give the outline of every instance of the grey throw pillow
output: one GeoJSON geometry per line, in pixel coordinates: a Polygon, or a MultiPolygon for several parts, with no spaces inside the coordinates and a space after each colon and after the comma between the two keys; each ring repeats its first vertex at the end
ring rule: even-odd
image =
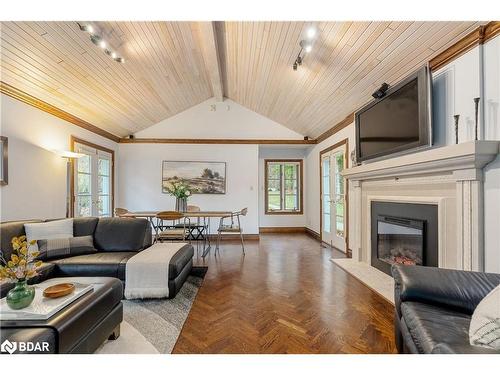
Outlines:
{"type": "Polygon", "coordinates": [[[37,242],[40,254],[38,258],[40,260],[45,260],[87,254],[98,252],[93,246],[93,237],[89,235],[90,236],[84,236],[67,238],[38,240],[37,242]]]}

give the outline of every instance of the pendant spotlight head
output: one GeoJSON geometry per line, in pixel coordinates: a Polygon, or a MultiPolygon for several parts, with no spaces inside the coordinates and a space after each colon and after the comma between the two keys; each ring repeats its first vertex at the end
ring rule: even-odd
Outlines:
{"type": "Polygon", "coordinates": [[[389,86],[388,84],[384,82],[379,89],[372,94],[372,97],[376,99],[379,99],[385,96],[389,86]]]}
{"type": "Polygon", "coordinates": [[[299,44],[302,49],[307,53],[311,52],[312,48],[312,42],[310,41],[305,40],[301,40],[299,44]]]}

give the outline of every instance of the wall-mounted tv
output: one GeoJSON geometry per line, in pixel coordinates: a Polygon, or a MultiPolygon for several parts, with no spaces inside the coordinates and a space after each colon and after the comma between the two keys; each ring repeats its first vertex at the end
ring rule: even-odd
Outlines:
{"type": "Polygon", "coordinates": [[[374,100],[356,112],[355,117],[357,160],[361,162],[382,157],[393,154],[432,145],[431,112],[431,75],[427,66],[420,69],[389,89],[382,98],[374,100]]]}

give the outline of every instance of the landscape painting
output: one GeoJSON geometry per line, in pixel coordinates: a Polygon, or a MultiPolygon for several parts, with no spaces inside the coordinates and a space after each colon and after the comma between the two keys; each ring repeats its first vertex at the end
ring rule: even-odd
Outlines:
{"type": "Polygon", "coordinates": [[[191,194],[225,194],[226,186],[226,162],[207,162],[185,161],[163,161],[162,170],[162,189],[163,193],[167,193],[166,188],[169,184],[181,182],[189,186],[191,194]]]}

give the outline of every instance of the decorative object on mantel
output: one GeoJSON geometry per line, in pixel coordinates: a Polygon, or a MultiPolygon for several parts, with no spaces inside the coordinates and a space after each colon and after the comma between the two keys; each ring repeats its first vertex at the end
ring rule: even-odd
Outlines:
{"type": "Polygon", "coordinates": [[[187,198],[192,194],[188,185],[181,182],[169,182],[163,185],[163,191],[175,197],[176,197],[176,203],[175,210],[179,212],[187,212],[187,198]]]}
{"type": "Polygon", "coordinates": [[[33,240],[28,243],[25,235],[18,237],[13,237],[11,241],[14,252],[12,254],[8,262],[0,254],[0,280],[5,280],[16,283],[15,287],[8,292],[6,299],[7,304],[11,309],[16,310],[22,309],[30,305],[35,296],[35,289],[31,286],[27,286],[27,280],[38,275],[37,271],[43,262],[35,260],[39,256],[39,251],[30,251],[30,247],[36,243],[36,240],[33,240]]]}
{"type": "Polygon", "coordinates": [[[479,107],[480,97],[477,97],[473,99],[475,104],[475,139],[477,142],[478,138],[478,111],[479,107]]]}
{"type": "Polygon", "coordinates": [[[169,193],[167,187],[174,183],[181,183],[189,186],[190,194],[225,194],[226,184],[226,162],[208,162],[186,161],[163,161],[162,168],[162,188],[163,193],[169,193]]]}
{"type": "Polygon", "coordinates": [[[455,125],[454,123],[455,129],[455,143],[458,144],[458,129],[459,119],[460,115],[454,115],[455,125]]]}

